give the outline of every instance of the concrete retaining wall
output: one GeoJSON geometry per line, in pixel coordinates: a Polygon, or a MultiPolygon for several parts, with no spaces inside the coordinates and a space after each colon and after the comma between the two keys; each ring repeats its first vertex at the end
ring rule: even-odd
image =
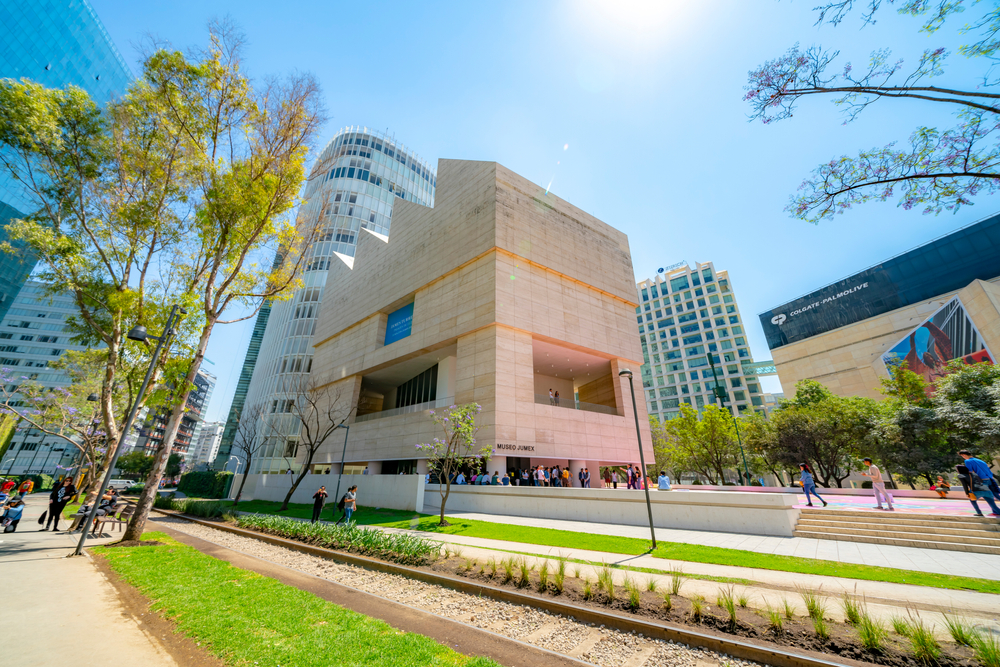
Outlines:
{"type": "MultiPolygon", "coordinates": [[[[528,517],[642,526],[649,525],[644,492],[627,490],[527,487],[453,486],[446,510],[498,514],[518,515],[528,517]]],[[[791,537],[800,511],[792,507],[798,499],[795,495],[748,492],[689,490],[658,491],[650,490],[654,525],[658,527],[791,537]]],[[[438,504],[438,485],[427,485],[427,507],[438,504]]]]}
{"type": "MultiPolygon", "coordinates": [[[[358,485],[357,503],[363,506],[423,512],[425,479],[424,475],[320,475],[308,474],[296,490],[291,499],[292,503],[311,503],[313,495],[321,485],[325,485],[329,494],[327,504],[335,504],[340,500],[334,496],[339,476],[341,496],[350,486],[358,485]]],[[[253,474],[248,476],[241,500],[258,500],[283,501],[291,485],[289,475],[275,474],[253,474]]],[[[237,489],[239,480],[235,480],[232,493],[237,489]]]]}

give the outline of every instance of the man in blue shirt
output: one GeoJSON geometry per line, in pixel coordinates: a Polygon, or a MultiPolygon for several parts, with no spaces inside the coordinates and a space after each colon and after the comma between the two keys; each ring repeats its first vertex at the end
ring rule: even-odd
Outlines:
{"type": "Polygon", "coordinates": [[[661,471],[658,479],[657,486],[658,490],[671,490],[671,487],[669,478],[665,471],[661,471]]]}
{"type": "Polygon", "coordinates": [[[962,449],[959,454],[965,461],[965,466],[987,484],[990,489],[996,496],[1000,497],[1000,488],[988,464],[981,460],[971,455],[970,451],[962,449]]]}

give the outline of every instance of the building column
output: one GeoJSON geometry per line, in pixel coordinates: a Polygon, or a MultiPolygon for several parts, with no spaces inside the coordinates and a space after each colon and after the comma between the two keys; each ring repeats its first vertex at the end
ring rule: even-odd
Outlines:
{"type": "Polygon", "coordinates": [[[340,474],[341,470],[341,465],[338,461],[338,463],[330,463],[331,466],[329,474],[331,475],[340,474]]]}
{"type": "Polygon", "coordinates": [[[368,474],[372,475],[377,474],[381,474],[382,466],[382,461],[369,461],[367,465],[368,469],[368,474]]]}
{"type": "Polygon", "coordinates": [[[416,459],[416,472],[421,475],[425,475],[429,472],[429,468],[427,459],[416,459]]]}
{"type": "Polygon", "coordinates": [[[578,475],[579,470],[584,467],[589,470],[591,477],[591,488],[602,488],[603,484],[600,475],[600,462],[589,460],[570,460],[569,465],[571,472],[573,487],[582,487],[578,475]]]}
{"type": "Polygon", "coordinates": [[[492,477],[493,472],[497,470],[501,476],[507,473],[507,457],[494,455],[489,460],[484,466],[489,470],[484,470],[484,472],[488,472],[492,477]]]}

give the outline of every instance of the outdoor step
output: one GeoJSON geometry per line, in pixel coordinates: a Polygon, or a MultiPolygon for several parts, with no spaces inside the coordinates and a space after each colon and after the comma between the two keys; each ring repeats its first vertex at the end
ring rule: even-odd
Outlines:
{"type": "Polygon", "coordinates": [[[797,529],[792,533],[795,537],[877,544],[909,547],[971,552],[1000,555],[1000,546],[989,546],[964,543],[960,544],[924,539],[918,534],[912,535],[909,539],[881,537],[875,537],[846,533],[842,534],[830,531],[806,531],[797,529]]]}
{"type": "Polygon", "coordinates": [[[897,530],[915,530],[922,533],[935,534],[978,535],[1000,539],[1000,522],[993,525],[982,525],[962,523],[944,524],[933,522],[910,521],[902,517],[886,517],[877,522],[861,520],[841,521],[834,518],[818,517],[800,517],[798,524],[799,528],[804,526],[839,528],[851,527],[868,528],[876,527],[880,529],[897,530]]]}
{"type": "Polygon", "coordinates": [[[804,526],[800,524],[796,529],[811,532],[824,532],[837,536],[837,540],[843,535],[852,535],[872,537],[881,537],[898,539],[923,540],[929,542],[940,542],[948,544],[975,544],[1000,547],[1000,536],[985,532],[977,533],[967,532],[951,534],[933,534],[912,530],[895,530],[884,528],[833,528],[810,526],[804,526]]]}
{"type": "Polygon", "coordinates": [[[884,518],[896,519],[902,517],[908,520],[916,520],[935,523],[970,523],[990,525],[997,525],[997,520],[993,518],[970,516],[909,513],[890,513],[880,514],[870,511],[828,509],[816,508],[805,508],[801,510],[801,517],[809,516],[840,517],[854,519],[877,520],[884,518]]]}

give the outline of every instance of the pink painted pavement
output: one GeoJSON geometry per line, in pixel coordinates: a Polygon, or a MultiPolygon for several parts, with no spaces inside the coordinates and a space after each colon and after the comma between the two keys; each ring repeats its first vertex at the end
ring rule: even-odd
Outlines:
{"type": "MultiPolygon", "coordinates": [[[[953,490],[947,499],[934,498],[893,498],[893,505],[896,513],[947,515],[960,516],[975,516],[975,511],[969,501],[953,490]]],[[[853,510],[877,512],[874,495],[864,495],[858,496],[836,495],[832,492],[826,495],[821,489],[820,494],[829,503],[826,509],[841,510],[853,510]]],[[[979,507],[988,517],[991,511],[988,504],[983,501],[979,501],[979,507]]],[[[800,500],[795,506],[799,508],[806,508],[804,494],[800,494],[800,500]]],[[[823,509],[822,505],[814,502],[814,508],[823,509]]]]}

